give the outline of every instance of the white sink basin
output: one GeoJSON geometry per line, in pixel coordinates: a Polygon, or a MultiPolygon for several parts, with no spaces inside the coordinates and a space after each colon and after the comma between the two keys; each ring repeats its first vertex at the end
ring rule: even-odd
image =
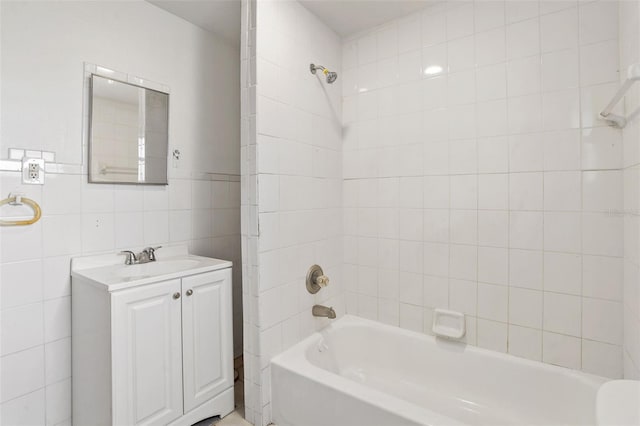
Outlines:
{"type": "Polygon", "coordinates": [[[123,265],[114,270],[114,274],[124,279],[130,279],[162,275],[194,268],[201,263],[197,260],[189,259],[167,259],[169,260],[149,262],[143,264],[127,265],[123,265]]]}
{"type": "Polygon", "coordinates": [[[96,285],[106,287],[106,291],[113,291],[137,285],[182,277],[194,274],[226,268],[233,266],[230,261],[198,256],[188,254],[187,248],[180,246],[162,248],[156,252],[156,261],[142,264],[124,265],[124,255],[113,254],[79,257],[72,259],[72,277],[77,277],[96,285]]]}

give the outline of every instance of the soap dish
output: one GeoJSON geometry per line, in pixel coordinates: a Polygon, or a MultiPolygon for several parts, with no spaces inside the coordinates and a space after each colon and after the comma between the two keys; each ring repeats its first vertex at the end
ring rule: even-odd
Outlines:
{"type": "Polygon", "coordinates": [[[460,338],[464,336],[466,331],[464,314],[460,312],[442,309],[434,309],[432,330],[434,334],[445,337],[454,338],[460,338]]]}

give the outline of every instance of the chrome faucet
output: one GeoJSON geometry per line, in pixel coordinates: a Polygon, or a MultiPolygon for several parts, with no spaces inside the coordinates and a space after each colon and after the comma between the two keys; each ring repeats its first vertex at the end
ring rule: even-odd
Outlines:
{"type": "Polygon", "coordinates": [[[136,255],[133,251],[127,250],[122,251],[118,254],[122,254],[126,255],[125,261],[125,265],[142,264],[156,261],[155,251],[163,246],[159,246],[157,247],[148,247],[144,249],[136,255]]]}
{"type": "Polygon", "coordinates": [[[156,261],[155,252],[155,250],[160,248],[163,246],[160,246],[156,247],[148,247],[144,249],[143,250],[139,255],[138,258],[138,263],[143,263],[152,262],[156,261]]]}
{"type": "Polygon", "coordinates": [[[312,315],[316,317],[325,317],[330,319],[334,319],[336,318],[336,314],[333,308],[332,307],[328,307],[321,305],[314,305],[312,309],[312,315]]]}
{"type": "Polygon", "coordinates": [[[125,250],[118,253],[126,255],[125,261],[125,265],[129,265],[136,264],[138,260],[134,252],[129,250],[125,250]]]}

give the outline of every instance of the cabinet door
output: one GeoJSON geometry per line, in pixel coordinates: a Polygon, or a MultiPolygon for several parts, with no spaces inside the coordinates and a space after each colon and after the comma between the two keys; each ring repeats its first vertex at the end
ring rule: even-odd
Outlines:
{"type": "Polygon", "coordinates": [[[180,280],[173,280],[113,293],[112,298],[113,408],[113,425],[156,425],[167,424],[183,414],[182,391],[181,296],[180,280]]]}
{"type": "Polygon", "coordinates": [[[185,413],[233,385],[232,335],[231,312],[231,268],[219,271],[206,273],[182,279],[183,299],[183,355],[184,405],[185,413]]]}

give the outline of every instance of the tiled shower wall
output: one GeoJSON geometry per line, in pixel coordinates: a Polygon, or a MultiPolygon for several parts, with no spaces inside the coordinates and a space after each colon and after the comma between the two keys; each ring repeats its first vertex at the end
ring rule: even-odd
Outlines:
{"type": "MultiPolygon", "coordinates": [[[[635,120],[629,122],[622,132],[623,138],[624,162],[624,288],[624,340],[623,350],[624,378],[640,379],[640,218],[640,117],[636,116],[635,120]]],[[[640,63],[640,3],[636,1],[620,2],[620,81],[626,80],[628,65],[640,63]]],[[[625,97],[626,115],[640,107],[640,88],[637,84],[625,97]]]]}
{"type": "MultiPolygon", "coordinates": [[[[71,336],[70,257],[79,255],[109,252],[154,245],[187,244],[193,253],[228,259],[235,263],[234,288],[240,283],[239,194],[240,186],[237,161],[221,171],[214,162],[201,159],[217,147],[221,158],[239,157],[238,122],[231,118],[218,122],[226,113],[221,112],[215,119],[199,120],[201,114],[214,114],[217,107],[232,115],[239,105],[236,89],[228,89],[229,82],[238,81],[237,49],[145,1],[121,3],[99,2],[2,2],[2,79],[2,133],[0,158],[6,158],[8,148],[17,146],[55,151],[61,163],[75,161],[76,165],[60,164],[59,173],[45,173],[45,185],[23,185],[17,172],[0,171],[0,200],[12,192],[20,192],[41,204],[43,216],[34,226],[0,228],[0,425],[71,425],[71,336]],[[83,60],[159,80],[171,87],[170,144],[184,153],[180,162],[170,162],[170,186],[150,186],[87,184],[86,168],[79,165],[86,148],[82,136],[83,60]],[[214,71],[222,80],[208,82],[214,71]],[[167,33],[157,34],[156,28],[164,28],[167,33]]],[[[2,217],[32,214],[27,208],[2,206],[2,217]]]]}
{"type": "Polygon", "coordinates": [[[245,419],[253,424],[262,425],[261,392],[261,377],[259,365],[260,357],[258,318],[258,253],[257,249],[258,235],[258,221],[256,159],[256,133],[255,129],[256,111],[256,77],[256,0],[242,0],[241,7],[241,141],[241,230],[242,274],[243,326],[244,401],[245,419]]]}
{"type": "MultiPolygon", "coordinates": [[[[255,424],[266,425],[271,421],[269,360],[275,355],[327,324],[327,319],[314,318],[311,314],[311,307],[317,303],[333,306],[339,316],[344,312],[342,273],[342,208],[341,93],[340,82],[329,86],[320,72],[316,77],[310,73],[309,63],[317,63],[340,73],[341,39],[296,1],[258,1],[256,10],[257,40],[255,55],[247,48],[243,81],[247,89],[243,98],[243,126],[243,176],[244,181],[243,204],[243,252],[250,262],[245,265],[244,295],[249,295],[251,319],[244,324],[252,329],[253,341],[248,342],[251,383],[246,383],[245,389],[252,389],[245,399],[252,412],[246,417],[255,424]],[[306,291],[305,280],[308,268],[314,264],[320,264],[331,280],[328,287],[313,296],[306,291]]],[[[245,21],[250,22],[250,16],[242,15],[245,21]]]]}
{"type": "Polygon", "coordinates": [[[596,118],[618,86],[618,3],[610,1],[479,1],[442,3],[350,38],[343,43],[343,115],[345,270],[347,312],[430,334],[433,308],[449,308],[467,314],[467,343],[514,355],[612,377],[622,377],[622,311],[623,255],[622,134],[596,118]]]}

